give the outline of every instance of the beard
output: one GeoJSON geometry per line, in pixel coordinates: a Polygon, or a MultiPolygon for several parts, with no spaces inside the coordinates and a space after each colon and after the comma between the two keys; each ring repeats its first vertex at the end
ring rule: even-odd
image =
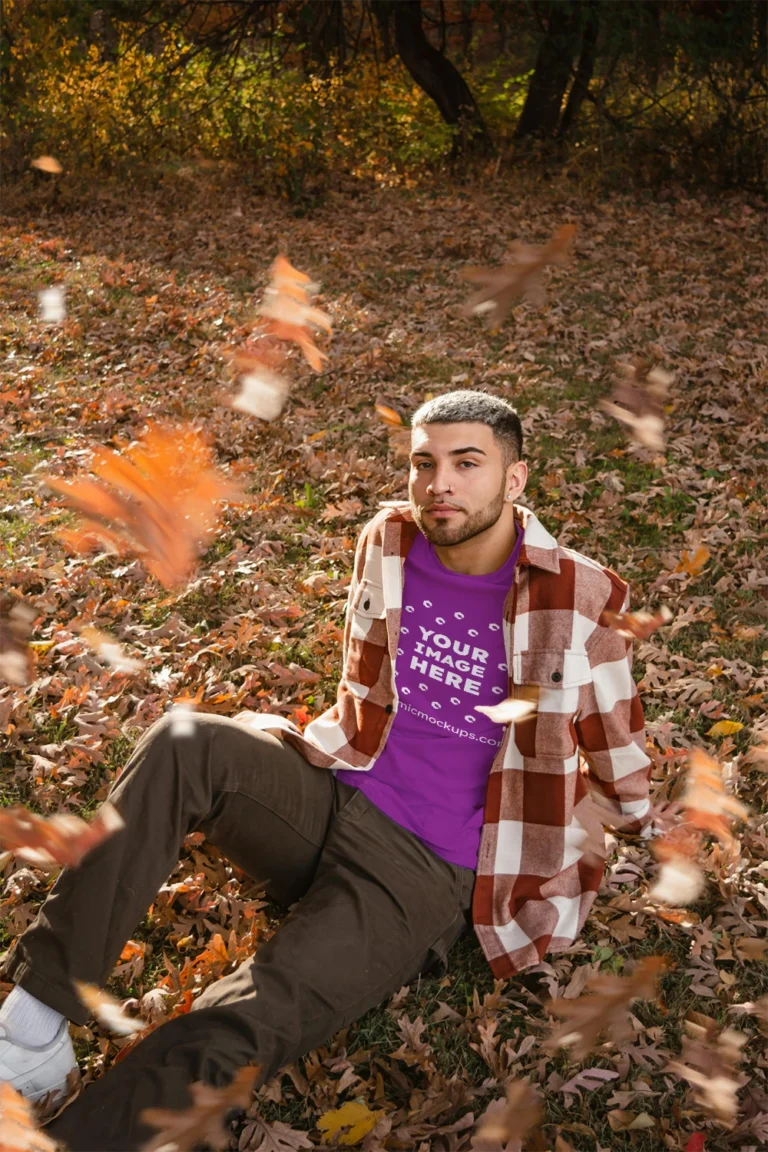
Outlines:
{"type": "Polygon", "coordinates": [[[457,523],[450,521],[436,521],[430,526],[424,522],[424,510],[411,502],[412,511],[416,524],[425,537],[434,545],[448,547],[464,543],[490,528],[498,521],[504,506],[504,485],[498,495],[484,509],[466,516],[457,523]]]}

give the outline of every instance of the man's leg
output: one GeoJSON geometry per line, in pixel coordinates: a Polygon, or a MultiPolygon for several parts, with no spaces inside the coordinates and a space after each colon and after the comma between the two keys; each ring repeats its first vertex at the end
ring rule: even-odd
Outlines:
{"type": "Polygon", "coordinates": [[[189,1015],[176,1018],[151,1033],[128,1056],[82,1094],[47,1130],[75,1152],[114,1152],[139,1148],[151,1132],[139,1122],[139,1112],[146,1107],[185,1108],[191,1103],[189,1085],[198,1080],[219,1086],[229,1082],[237,1068],[254,1061],[261,1066],[260,1082],[332,1036],[339,1029],[383,1001],[444,953],[466,925],[475,874],[445,862],[369,803],[363,792],[346,789],[351,796],[331,822],[314,879],[306,894],[271,939],[233,973],[207,988],[189,1015]]]}
{"type": "Polygon", "coordinates": [[[201,714],[196,717],[192,736],[176,736],[167,717],[152,727],[142,738],[108,797],[125,820],[125,826],[87,856],[78,868],[64,869],[31,927],[17,940],[6,974],[39,1000],[81,1025],[90,1015],[74,994],[71,979],[104,985],[126,941],[178,861],[182,839],[190,832],[201,828],[226,856],[256,879],[268,881],[267,890],[279,902],[292,903],[308,888],[317,867],[326,832],[337,803],[338,789],[332,774],[310,766],[296,751],[273,736],[250,730],[232,720],[201,714]]]}

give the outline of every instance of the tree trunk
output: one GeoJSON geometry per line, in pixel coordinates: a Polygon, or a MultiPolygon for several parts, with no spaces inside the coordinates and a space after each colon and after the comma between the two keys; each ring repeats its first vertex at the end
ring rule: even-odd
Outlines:
{"type": "Polygon", "coordinates": [[[388,62],[395,54],[392,38],[391,23],[392,11],[389,3],[383,3],[378,0],[370,0],[370,9],[373,13],[379,28],[382,42],[382,53],[384,61],[388,62]]]}
{"type": "Polygon", "coordinates": [[[321,76],[328,77],[335,67],[343,71],[346,63],[346,38],[342,0],[313,0],[313,3],[302,5],[299,12],[299,18],[305,29],[306,42],[303,63],[305,73],[316,73],[321,76]]]}
{"type": "Polygon", "coordinates": [[[517,137],[532,136],[553,137],[557,131],[563,98],[572,72],[572,59],[577,43],[579,5],[571,0],[564,4],[559,2],[551,7],[546,33],[540,47],[533,75],[530,82],[525,103],[516,131],[517,137]]]}
{"type": "Polygon", "coordinates": [[[393,5],[395,21],[395,43],[400,59],[417,84],[434,100],[445,122],[460,129],[454,145],[454,154],[468,150],[490,151],[492,146],[484,121],[467,83],[448,58],[430,44],[423,30],[420,0],[395,0],[393,5]]]}
{"type": "Polygon", "coordinates": [[[597,4],[590,4],[587,11],[582,36],[582,45],[576,73],[558,129],[558,138],[565,138],[575,123],[582,105],[588,93],[595,65],[599,25],[599,17],[597,4]]]}

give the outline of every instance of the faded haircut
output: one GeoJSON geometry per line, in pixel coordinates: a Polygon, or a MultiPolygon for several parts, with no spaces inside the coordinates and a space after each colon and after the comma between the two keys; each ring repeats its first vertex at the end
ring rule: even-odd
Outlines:
{"type": "Polygon", "coordinates": [[[504,467],[522,458],[523,442],[522,426],[516,410],[508,401],[482,391],[463,389],[446,393],[422,404],[411,418],[411,427],[435,423],[447,424],[452,423],[475,422],[489,426],[500,445],[504,467]]]}

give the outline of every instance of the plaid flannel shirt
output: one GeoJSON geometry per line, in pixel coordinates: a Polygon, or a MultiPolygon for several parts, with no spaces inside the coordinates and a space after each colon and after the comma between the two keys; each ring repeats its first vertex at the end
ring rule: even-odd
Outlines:
{"type": "MultiPolygon", "coordinates": [[[[526,697],[532,685],[538,692],[537,714],[523,723],[509,725],[489,772],[473,903],[474,928],[495,976],[504,978],[541,961],[546,953],[568,950],[579,935],[601,881],[604,862],[581,850],[587,836],[583,820],[589,781],[613,814],[612,826],[624,832],[640,833],[650,821],[649,785],[650,761],[645,751],[644,715],[631,672],[631,644],[599,622],[603,610],[624,611],[629,605],[628,585],[609,569],[558,543],[527,508],[515,505],[515,519],[524,536],[513,582],[505,601],[503,626],[511,697],[526,697]]],[[[283,735],[313,766],[369,770],[383,749],[398,706],[394,667],[400,626],[405,557],[418,530],[408,504],[387,506],[362,528],[348,598],[341,677],[336,704],[306,726],[303,736],[296,730],[283,735]]]]}

